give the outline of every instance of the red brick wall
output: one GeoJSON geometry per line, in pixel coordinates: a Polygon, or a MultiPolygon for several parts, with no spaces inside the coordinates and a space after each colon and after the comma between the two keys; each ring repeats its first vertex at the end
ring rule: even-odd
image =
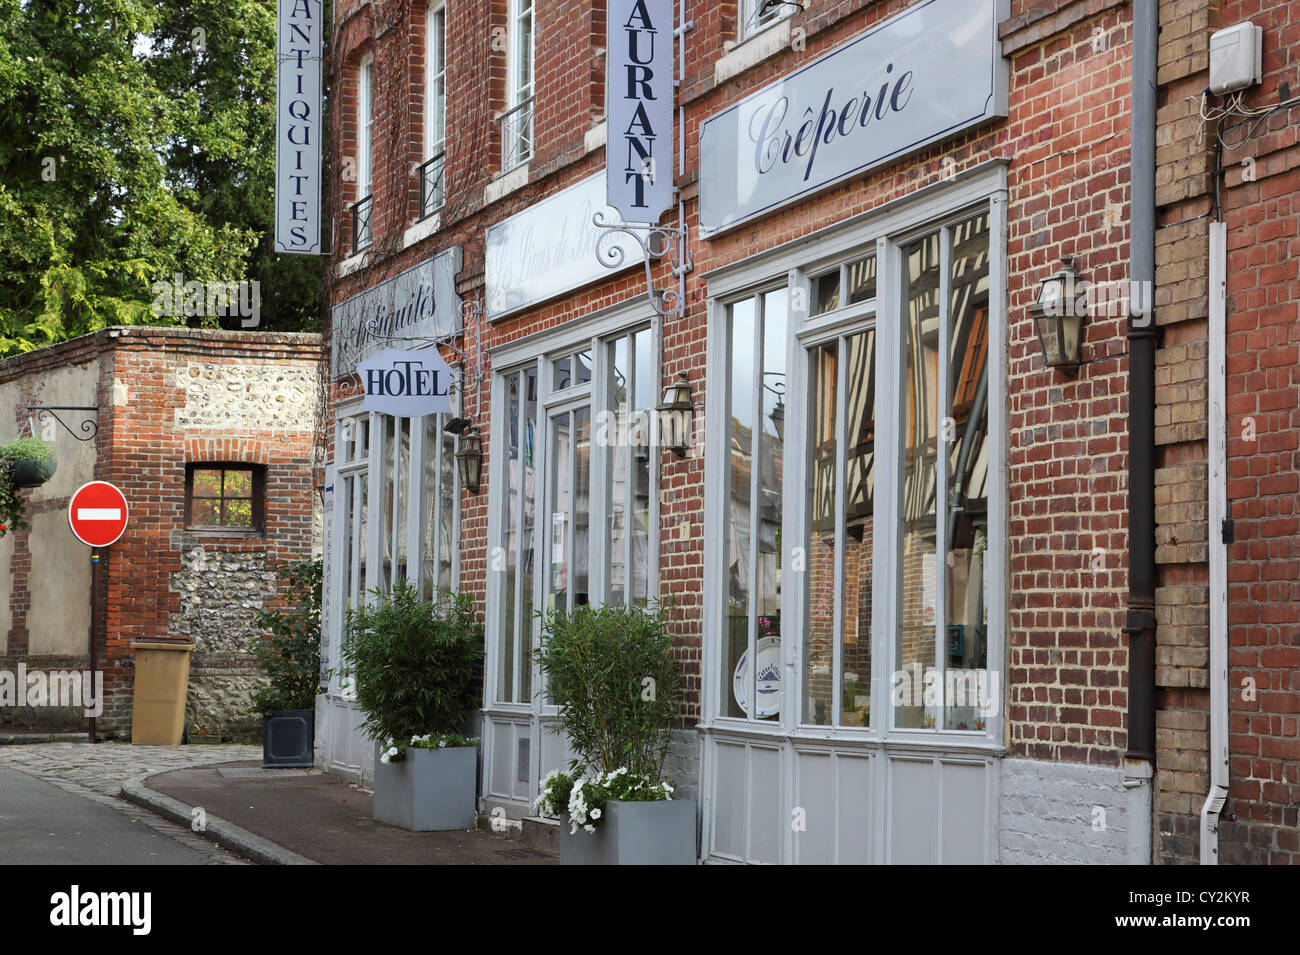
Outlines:
{"type": "MultiPolygon", "coordinates": [[[[314,412],[292,426],[268,428],[255,403],[244,416],[225,418],[216,426],[186,427],[178,424],[177,412],[186,407],[187,368],[198,362],[210,368],[266,369],[272,376],[293,368],[314,380],[320,352],[320,336],[312,335],[131,328],[106,330],[3,363],[0,379],[25,378],[37,386],[43,371],[97,360],[99,367],[95,478],[117,484],[130,502],[130,524],[119,542],[101,552],[98,660],[109,699],[98,728],[107,735],[129,734],[133,667],[131,640],[174,637],[170,622],[182,603],[173,577],[182,569],[182,552],[199,545],[214,553],[258,555],[273,569],[281,560],[309,556],[312,550],[314,485],[312,463],[315,435],[314,412]],[[185,483],[187,462],[253,462],[266,466],[265,533],[244,537],[216,536],[185,530],[185,483]]],[[[23,611],[27,604],[24,570],[29,566],[29,535],[23,531],[16,540],[12,608],[15,612],[7,658],[27,660],[23,611]]],[[[252,659],[246,654],[219,663],[252,674],[252,659]]],[[[60,659],[60,667],[86,666],[87,654],[60,659]]],[[[67,499],[43,502],[43,509],[66,509],[67,499]]],[[[88,601],[88,593],[69,593],[68,601],[88,601]]],[[[196,653],[195,667],[209,663],[196,653]]]]}
{"type": "MultiPolygon", "coordinates": [[[[1126,576],[1126,350],[1120,318],[1090,322],[1078,379],[1067,380],[1045,369],[1026,313],[1037,283],[1073,253],[1080,272],[1094,282],[1127,279],[1129,7],[1118,0],[1018,5],[1002,34],[1011,65],[1010,116],[706,242],[694,241],[686,317],[667,321],[663,340],[663,381],[687,372],[697,404],[697,418],[705,412],[706,272],[866,211],[943,178],[946,158],[963,170],[990,159],[1009,158],[1010,484],[1008,675],[1011,688],[1007,741],[1011,753],[1117,766],[1125,747],[1126,655],[1121,632],[1126,576]],[[1101,570],[1092,569],[1094,548],[1103,549],[1101,570]]],[[[337,302],[455,244],[465,248],[459,287],[465,297],[482,295],[483,234],[486,227],[602,168],[602,151],[582,156],[581,139],[601,107],[589,46],[604,46],[589,5],[541,0],[537,8],[538,151],[530,165],[530,184],[485,208],[482,192],[500,166],[493,111],[501,109],[500,80],[505,55],[483,56],[491,27],[504,22],[504,5],[451,1],[448,196],[441,232],[409,249],[401,249],[401,230],[409,224],[408,186],[376,198],[377,204],[408,209],[408,222],[386,213],[367,267],[334,281],[330,301],[337,302]]],[[[695,5],[679,102],[685,107],[686,174],[680,177],[688,221],[696,223],[697,156],[700,120],[910,5],[902,0],[811,1],[790,23],[803,49],[788,48],[719,86],[713,66],[736,39],[735,3],[695,5]]],[[[662,456],[661,590],[680,606],[679,650],[690,694],[683,716],[688,724],[700,715],[703,458],[698,447],[685,459],[662,456]],[[678,539],[680,525],[689,525],[689,540],[678,539]]],[[[637,271],[579,290],[482,330],[484,347],[492,347],[643,293],[645,280],[637,271]]],[[[463,499],[461,584],[481,602],[485,585],[487,491],[463,499]]],[[[349,22],[337,45],[336,63],[351,63],[354,51],[424,42],[412,22],[380,35],[349,22]]],[[[487,436],[490,412],[471,390],[466,410],[487,436]]],[[[419,91],[382,108],[420,115],[419,91]]],[[[399,155],[380,153],[375,168],[403,165],[399,155]]],[[[657,284],[668,283],[666,262],[653,268],[657,284]]],[[[472,333],[462,346],[471,353],[477,344],[472,333]]]]}

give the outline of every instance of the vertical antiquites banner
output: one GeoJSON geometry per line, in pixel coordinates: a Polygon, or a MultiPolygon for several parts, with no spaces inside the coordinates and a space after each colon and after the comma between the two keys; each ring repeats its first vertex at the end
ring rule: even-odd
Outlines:
{"type": "Polygon", "coordinates": [[[320,254],[321,143],[324,132],[321,114],[322,35],[324,30],[322,0],[278,0],[277,33],[277,93],[275,229],[275,252],[320,254]]]}
{"type": "Polygon", "coordinates": [[[607,69],[606,86],[607,134],[606,157],[607,201],[629,223],[657,223],[662,213],[673,205],[674,0],[609,0],[607,19],[607,69]]]}

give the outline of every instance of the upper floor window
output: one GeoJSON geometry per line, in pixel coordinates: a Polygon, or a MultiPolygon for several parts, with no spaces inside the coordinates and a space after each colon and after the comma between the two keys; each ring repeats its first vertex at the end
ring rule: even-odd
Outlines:
{"type": "Polygon", "coordinates": [[[446,104],[446,28],[445,7],[441,2],[430,5],[426,31],[426,97],[424,162],[421,168],[421,193],[420,218],[426,218],[442,206],[444,199],[446,104]]]}
{"type": "Polygon", "coordinates": [[[742,18],[739,33],[742,41],[751,37],[771,25],[791,15],[801,4],[788,0],[742,0],[742,18]]]}
{"type": "Polygon", "coordinates": [[[186,484],[186,526],[192,528],[225,530],[260,531],[263,527],[264,493],[264,469],[258,466],[239,464],[187,465],[186,484]]]}
{"type": "Polygon", "coordinates": [[[366,55],[359,65],[357,92],[357,152],[356,167],[357,183],[356,200],[352,208],[353,224],[353,251],[367,247],[371,241],[372,178],[373,172],[373,136],[374,114],[373,106],[374,66],[373,55],[366,55]]]}
{"type": "Polygon", "coordinates": [[[534,41],[533,30],[533,0],[510,0],[509,59],[507,78],[507,110],[502,117],[502,170],[508,170],[528,162],[532,155],[533,133],[534,41]]]}

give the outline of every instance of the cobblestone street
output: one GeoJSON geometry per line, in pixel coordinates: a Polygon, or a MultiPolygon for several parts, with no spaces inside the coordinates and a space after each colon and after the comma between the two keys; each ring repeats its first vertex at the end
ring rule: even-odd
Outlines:
{"type": "Polygon", "coordinates": [[[55,743],[0,746],[0,766],[39,779],[64,791],[117,811],[203,855],[208,864],[248,864],[243,860],[223,850],[198,835],[123,800],[118,795],[123,782],[134,776],[189,767],[261,758],[261,746],[242,745],[155,747],[106,742],[97,744],[81,743],[55,743]]]}

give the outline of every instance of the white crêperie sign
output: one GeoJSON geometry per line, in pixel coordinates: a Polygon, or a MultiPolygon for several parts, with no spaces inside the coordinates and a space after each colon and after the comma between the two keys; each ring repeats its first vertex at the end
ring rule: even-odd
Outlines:
{"type": "Polygon", "coordinates": [[[607,59],[606,92],[607,137],[606,156],[607,202],[629,223],[656,223],[673,202],[673,141],[674,55],[673,0],[610,0],[607,10],[607,59]]]}
{"type": "Polygon", "coordinates": [[[701,129],[700,225],[708,233],[741,223],[996,116],[1006,116],[1008,71],[996,33],[1006,0],[925,0],[702,122],[701,129]]]}
{"type": "Polygon", "coordinates": [[[457,375],[434,347],[414,350],[383,349],[356,366],[364,391],[362,409],[399,417],[420,417],[431,414],[448,414],[452,412],[451,391],[457,380],[457,375]]]}
{"type": "Polygon", "coordinates": [[[320,254],[321,145],[323,133],[321,122],[321,51],[324,26],[321,0],[278,0],[277,33],[277,94],[275,224],[274,249],[278,253],[320,254]]]}

